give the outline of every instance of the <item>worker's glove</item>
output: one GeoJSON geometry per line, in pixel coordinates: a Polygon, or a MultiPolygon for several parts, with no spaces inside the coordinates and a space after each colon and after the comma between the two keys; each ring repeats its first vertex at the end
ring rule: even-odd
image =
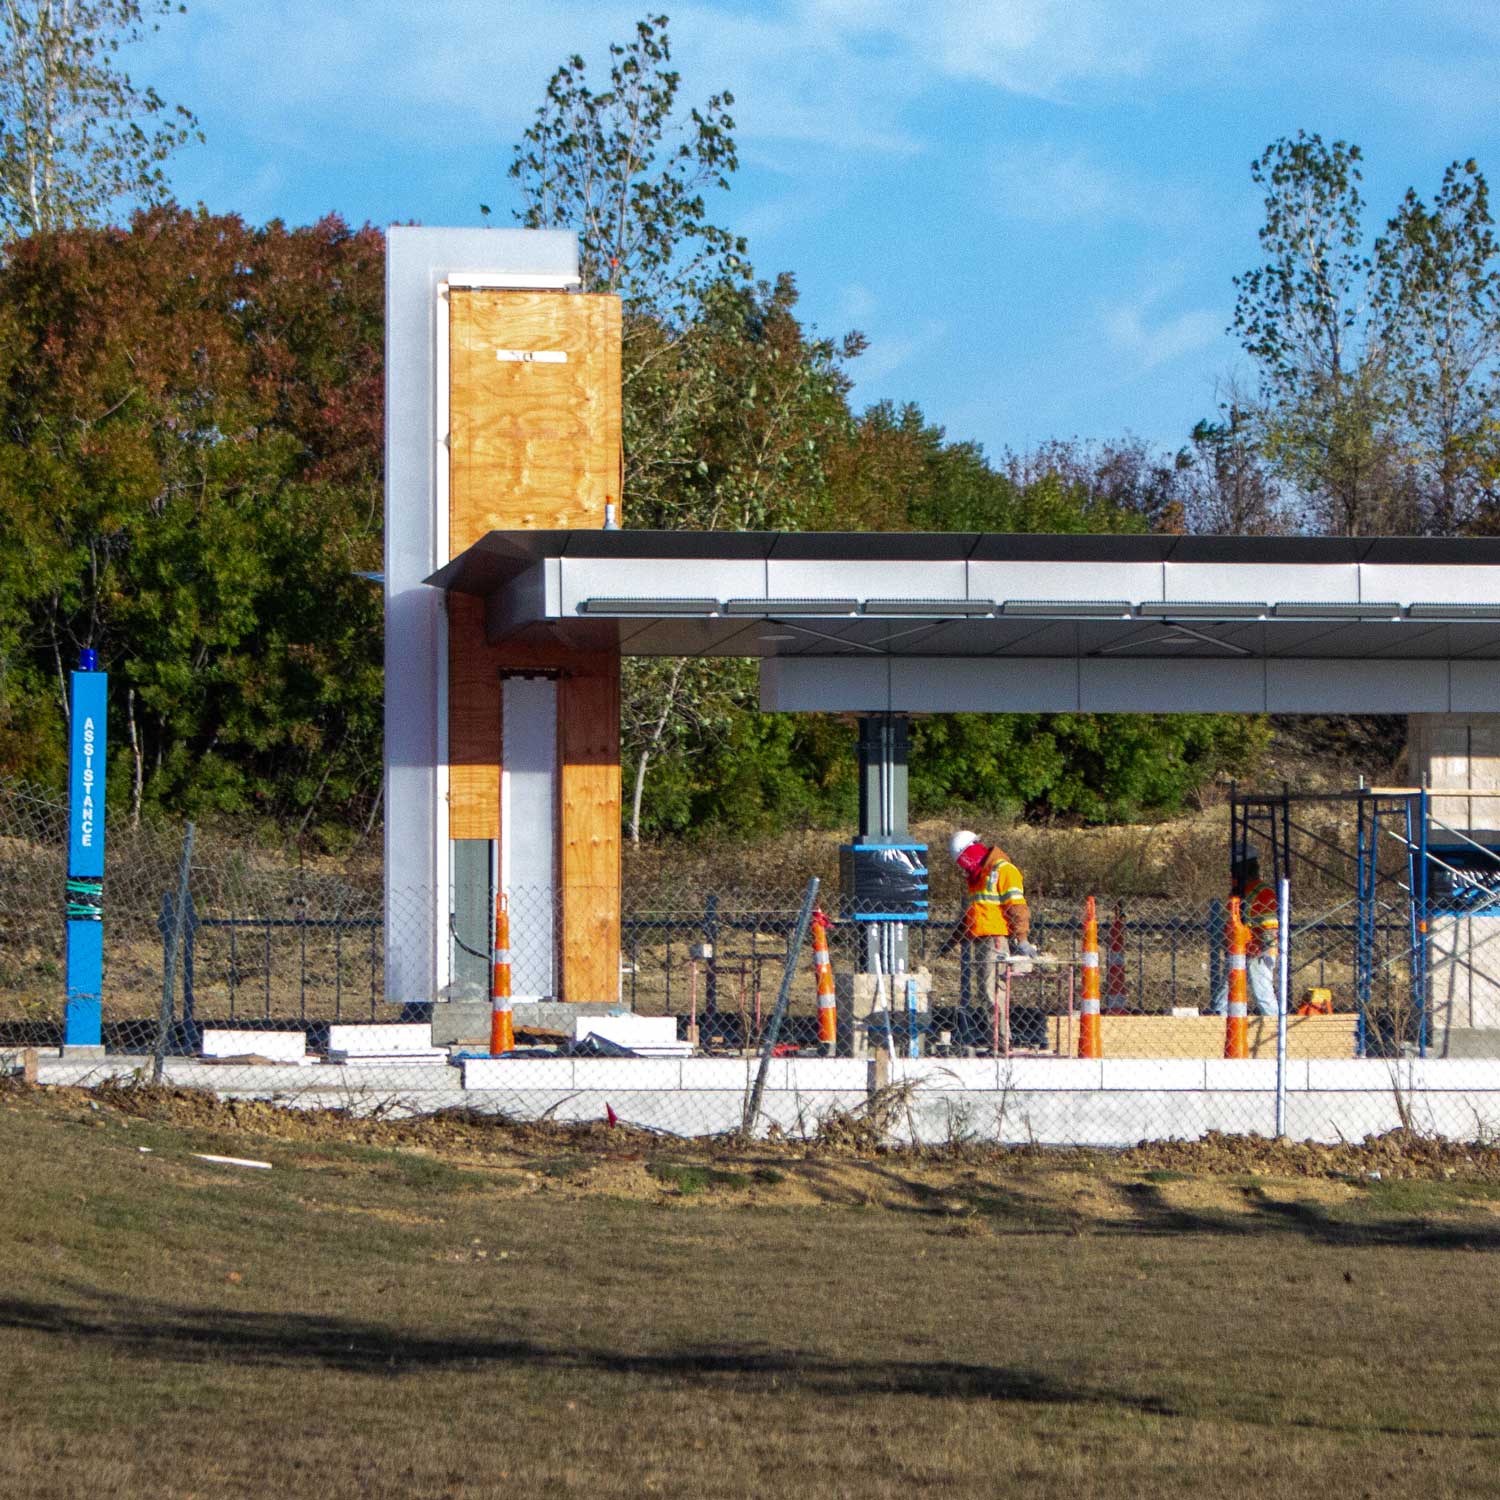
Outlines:
{"type": "Polygon", "coordinates": [[[1019,941],[1014,944],[1014,952],[1023,957],[1033,959],[1039,957],[1039,949],[1029,941],[1019,941]]]}

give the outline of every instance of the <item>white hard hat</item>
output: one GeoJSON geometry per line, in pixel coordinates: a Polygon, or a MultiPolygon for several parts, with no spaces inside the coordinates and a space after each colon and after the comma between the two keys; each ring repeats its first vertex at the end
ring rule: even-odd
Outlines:
{"type": "Polygon", "coordinates": [[[979,841],[978,835],[970,830],[959,830],[952,835],[950,842],[950,853],[955,862],[963,851],[979,841]]]}

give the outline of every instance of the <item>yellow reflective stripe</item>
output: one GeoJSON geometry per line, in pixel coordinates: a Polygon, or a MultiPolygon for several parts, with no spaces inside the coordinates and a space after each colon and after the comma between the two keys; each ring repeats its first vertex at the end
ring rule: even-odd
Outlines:
{"type": "Polygon", "coordinates": [[[1022,887],[1016,886],[1009,889],[1003,892],[999,893],[999,900],[1003,903],[1008,903],[1024,899],[1024,893],[1022,887]]]}
{"type": "Polygon", "coordinates": [[[975,904],[1001,904],[1001,898],[997,893],[982,891],[971,894],[970,901],[975,904]]]}

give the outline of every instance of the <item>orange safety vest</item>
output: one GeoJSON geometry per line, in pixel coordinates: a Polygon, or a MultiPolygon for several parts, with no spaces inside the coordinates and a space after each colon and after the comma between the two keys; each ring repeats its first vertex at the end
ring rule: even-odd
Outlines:
{"type": "Polygon", "coordinates": [[[1279,941],[1279,904],[1275,891],[1265,881],[1258,881],[1241,896],[1242,921],[1251,929],[1247,951],[1251,956],[1276,952],[1279,941]]]}
{"type": "Polygon", "coordinates": [[[965,915],[965,931],[968,938],[1001,937],[1010,935],[1005,909],[1015,905],[1025,905],[1021,872],[1000,850],[992,850],[983,865],[967,882],[969,901],[965,915]]]}

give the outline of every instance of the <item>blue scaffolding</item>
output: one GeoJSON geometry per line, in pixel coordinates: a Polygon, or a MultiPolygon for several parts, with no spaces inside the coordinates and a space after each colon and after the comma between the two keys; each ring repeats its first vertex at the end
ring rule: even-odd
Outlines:
{"type": "MultiPolygon", "coordinates": [[[[1389,1054],[1408,1042],[1424,1057],[1430,1041],[1428,1006],[1428,940],[1431,878],[1435,869],[1452,878],[1462,872],[1432,844],[1431,793],[1425,788],[1360,788],[1351,791],[1319,793],[1283,791],[1248,795],[1231,788],[1230,865],[1249,849],[1258,849],[1265,878],[1289,881],[1295,911],[1301,873],[1335,893],[1347,892],[1330,910],[1352,909],[1352,959],[1357,1055],[1389,1054]],[[1352,812],[1352,827],[1345,836],[1313,825],[1306,813],[1315,806],[1352,812]]],[[[1459,831],[1436,825],[1459,846],[1472,846],[1500,875],[1500,855],[1459,831]]],[[[1295,918],[1286,939],[1295,974],[1309,962],[1295,953],[1295,918]]]]}

